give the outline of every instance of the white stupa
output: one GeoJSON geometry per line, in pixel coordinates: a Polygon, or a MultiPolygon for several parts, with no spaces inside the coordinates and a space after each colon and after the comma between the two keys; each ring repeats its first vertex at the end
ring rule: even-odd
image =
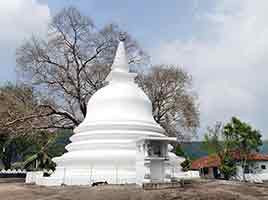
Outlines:
{"type": "Polygon", "coordinates": [[[170,181],[170,163],[168,151],[168,143],[177,139],[165,137],[163,128],[154,121],[152,114],[152,105],[150,100],[140,88],[135,84],[134,79],[137,74],[129,72],[128,60],[126,54],[123,41],[120,41],[118,47],[110,73],[107,78],[109,84],[96,92],[89,101],[87,107],[87,115],[83,122],[74,130],[75,134],[70,138],[71,142],[66,148],[68,152],[59,157],[52,159],[57,165],[55,172],[49,177],[42,177],[37,180],[37,184],[46,185],[59,185],[63,184],[72,185],[88,185],[100,181],[106,181],[113,184],[132,183],[141,184],[145,182],[158,181],[170,181]]]}

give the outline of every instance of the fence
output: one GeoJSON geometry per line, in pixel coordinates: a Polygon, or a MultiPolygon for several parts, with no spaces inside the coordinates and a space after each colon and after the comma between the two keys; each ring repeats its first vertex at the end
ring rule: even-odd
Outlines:
{"type": "Polygon", "coordinates": [[[26,176],[26,172],[27,174],[26,170],[16,169],[9,169],[7,170],[3,169],[1,170],[0,171],[0,178],[25,178],[26,176]]]}

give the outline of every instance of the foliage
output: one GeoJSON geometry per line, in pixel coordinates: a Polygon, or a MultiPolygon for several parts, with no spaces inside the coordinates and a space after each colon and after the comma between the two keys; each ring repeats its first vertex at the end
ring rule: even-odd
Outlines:
{"type": "Polygon", "coordinates": [[[233,176],[236,174],[236,162],[232,157],[230,154],[226,153],[227,154],[224,154],[221,160],[221,164],[219,168],[220,172],[223,174],[224,178],[224,179],[228,180],[233,176]]]}
{"type": "Polygon", "coordinates": [[[65,146],[70,143],[69,137],[70,138],[72,136],[73,132],[69,130],[58,130],[55,134],[55,140],[49,145],[48,152],[51,157],[57,157],[62,155],[62,154],[66,152],[65,146]]]}
{"type": "Polygon", "coordinates": [[[254,151],[258,151],[260,146],[262,145],[261,136],[258,130],[253,129],[248,123],[242,122],[236,117],[232,117],[231,121],[224,126],[220,123],[216,123],[215,128],[208,128],[208,132],[205,136],[205,140],[203,144],[203,148],[205,148],[208,153],[215,153],[219,156],[221,163],[220,169],[223,174],[225,178],[230,178],[234,173],[235,169],[234,164],[235,166],[235,161],[232,155],[236,152],[239,152],[242,160],[242,167],[245,168],[247,161],[249,155],[254,151]]]}
{"type": "Polygon", "coordinates": [[[14,149],[12,141],[6,137],[1,136],[0,139],[0,150],[1,148],[0,155],[0,160],[1,160],[3,164],[5,169],[10,169],[11,165],[11,160],[13,155],[13,151],[14,149]]]}
{"type": "Polygon", "coordinates": [[[181,164],[181,166],[183,171],[187,171],[190,170],[191,166],[191,160],[187,157],[181,164]]]}
{"type": "Polygon", "coordinates": [[[185,159],[181,164],[181,166],[183,171],[187,171],[190,170],[191,166],[191,160],[183,150],[181,144],[178,144],[175,149],[175,153],[177,156],[184,157],[185,159]]]}
{"type": "Polygon", "coordinates": [[[3,164],[5,169],[9,169],[12,167],[12,163],[18,159],[22,159],[20,158],[23,157],[23,151],[25,151],[25,149],[29,148],[30,143],[26,140],[24,136],[19,136],[15,137],[7,135],[0,135],[0,160],[1,160],[3,164]]]}
{"type": "Polygon", "coordinates": [[[207,151],[209,155],[214,154],[218,156],[220,160],[220,164],[219,169],[224,178],[228,180],[231,176],[233,176],[236,170],[235,165],[235,161],[232,157],[231,152],[232,149],[230,148],[233,143],[230,139],[230,137],[226,137],[224,131],[224,127],[222,123],[218,122],[217,122],[214,127],[209,127],[207,128],[207,132],[204,137],[204,141],[201,147],[207,151]]]}
{"type": "MultiPolygon", "coordinates": [[[[188,155],[191,160],[194,160],[204,156],[206,156],[208,155],[208,151],[204,148],[204,142],[202,141],[191,141],[187,142],[183,142],[181,143],[181,147],[186,154],[187,155],[188,155]]],[[[264,154],[268,154],[268,142],[267,140],[263,140],[263,143],[261,147],[260,145],[260,150],[259,152],[264,154]]]]}
{"type": "Polygon", "coordinates": [[[182,148],[180,144],[178,144],[177,146],[176,144],[175,153],[177,156],[186,157],[186,155],[182,148]]]}
{"type": "Polygon", "coordinates": [[[239,118],[233,117],[230,122],[226,124],[224,128],[224,132],[225,136],[232,139],[237,150],[238,150],[243,154],[245,154],[245,156],[248,156],[250,152],[255,151],[259,151],[259,148],[262,144],[261,135],[259,131],[254,129],[248,124],[244,122],[242,122],[238,119],[239,118]]]}
{"type": "Polygon", "coordinates": [[[32,149],[31,147],[29,152],[25,152],[24,164],[23,164],[25,168],[52,169],[56,168],[55,167],[55,163],[53,163],[52,158],[55,157],[60,156],[64,153],[66,152],[65,147],[69,141],[69,138],[72,134],[72,132],[67,130],[61,130],[55,133],[43,132],[41,132],[37,133],[33,139],[32,137],[32,149]]]}
{"type": "MultiPolygon", "coordinates": [[[[40,133],[39,128],[47,124],[49,120],[47,113],[43,110],[39,109],[38,102],[38,98],[34,91],[32,87],[23,84],[19,85],[8,83],[0,88],[0,147],[1,149],[0,154],[0,158],[5,168],[7,169],[11,168],[14,161],[22,160],[25,156],[25,152],[29,152],[29,149],[33,150],[36,142],[35,140],[40,133]]],[[[44,155],[40,155],[40,151],[38,155],[39,158],[43,157],[45,159],[44,155]]],[[[38,141],[39,146],[44,143],[38,141]]],[[[45,142],[46,138],[42,141],[45,142]]]]}
{"type": "Polygon", "coordinates": [[[54,169],[55,165],[50,158],[56,157],[62,155],[66,151],[65,148],[69,141],[68,140],[72,133],[71,131],[62,130],[55,133],[51,133],[43,132],[39,131],[29,137],[30,136],[19,136],[13,137],[9,139],[6,137],[4,138],[1,134],[0,141],[0,147],[2,151],[0,151],[0,159],[3,163],[5,169],[9,169],[14,167],[17,168],[29,168],[33,170],[46,168],[47,169],[54,169]]]}
{"type": "Polygon", "coordinates": [[[234,117],[233,117],[230,122],[225,125],[224,130],[224,135],[227,137],[232,139],[232,143],[235,148],[235,151],[238,151],[240,154],[242,164],[244,181],[245,179],[245,166],[247,165],[247,161],[250,154],[255,151],[259,151],[259,148],[262,144],[261,135],[259,131],[254,129],[248,124],[244,122],[241,122],[238,118],[234,117]]]}
{"type": "Polygon", "coordinates": [[[28,167],[34,168],[38,168],[42,169],[45,168],[49,169],[55,167],[53,163],[49,154],[49,146],[55,141],[56,135],[53,133],[46,132],[40,131],[35,134],[33,138],[31,138],[32,144],[32,148],[28,151],[24,152],[25,156],[24,155],[25,160],[23,164],[24,169],[25,168],[30,168],[28,167]]]}

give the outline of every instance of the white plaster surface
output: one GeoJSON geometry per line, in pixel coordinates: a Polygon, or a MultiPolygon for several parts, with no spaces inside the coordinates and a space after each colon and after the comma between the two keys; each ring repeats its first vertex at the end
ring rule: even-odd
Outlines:
{"type": "MultiPolygon", "coordinates": [[[[250,182],[253,182],[260,183],[264,181],[268,181],[268,161],[249,161],[248,166],[249,164],[249,167],[250,173],[245,174],[245,179],[250,182]],[[266,169],[262,169],[262,166],[265,166],[266,169]]],[[[237,163],[236,177],[235,175],[234,179],[238,180],[243,181],[244,177],[243,176],[243,171],[242,167],[240,163],[237,163]]]]}
{"type": "Polygon", "coordinates": [[[28,172],[26,173],[26,177],[25,182],[29,184],[33,184],[37,183],[37,180],[41,178],[42,176],[43,178],[43,171],[35,171],[33,172],[28,172]]]}
{"type": "Polygon", "coordinates": [[[87,109],[88,114],[82,123],[74,130],[75,134],[70,138],[71,142],[66,148],[68,152],[59,157],[52,159],[57,165],[55,172],[49,177],[39,177],[36,183],[42,185],[59,185],[63,184],[72,185],[87,185],[97,181],[106,181],[111,184],[132,183],[141,183],[144,179],[143,175],[150,172],[146,169],[136,170],[136,164],[144,165],[144,160],[137,159],[136,141],[140,138],[147,137],[161,137],[166,138],[163,128],[154,121],[152,114],[152,106],[150,100],[145,94],[134,82],[134,78],[137,74],[129,73],[129,68],[123,42],[120,41],[111,71],[107,78],[109,84],[95,93],[88,102],[87,109]]]}

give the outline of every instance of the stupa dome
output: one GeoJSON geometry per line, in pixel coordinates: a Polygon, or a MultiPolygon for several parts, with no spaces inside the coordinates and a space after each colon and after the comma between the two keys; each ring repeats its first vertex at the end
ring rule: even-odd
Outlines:
{"type": "Polygon", "coordinates": [[[160,132],[161,127],[155,122],[152,116],[152,106],[151,102],[147,96],[142,89],[137,86],[134,81],[136,74],[134,73],[130,73],[126,55],[124,47],[124,43],[120,40],[114,61],[111,69],[112,69],[106,80],[110,83],[96,92],[90,99],[87,106],[87,115],[83,122],[79,126],[75,131],[79,133],[81,129],[86,130],[89,126],[93,125],[110,124],[125,124],[123,123],[132,124],[149,124],[158,127],[160,132]]]}
{"type": "Polygon", "coordinates": [[[89,115],[86,118],[84,123],[96,122],[107,121],[137,120],[141,121],[153,122],[152,115],[152,108],[151,103],[148,98],[141,89],[134,84],[122,84],[118,83],[116,84],[112,84],[99,90],[90,100],[87,107],[89,115]]]}

